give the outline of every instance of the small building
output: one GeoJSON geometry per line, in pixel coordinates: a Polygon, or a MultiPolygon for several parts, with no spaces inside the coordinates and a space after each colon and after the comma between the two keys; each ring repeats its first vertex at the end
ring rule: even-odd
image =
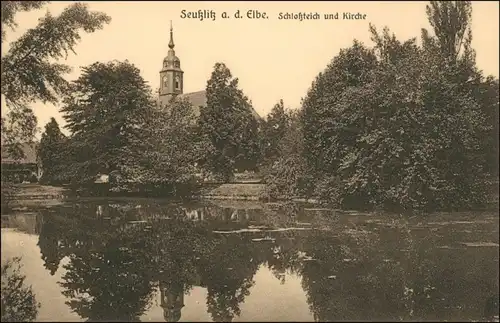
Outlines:
{"type": "Polygon", "coordinates": [[[17,158],[9,153],[9,147],[5,145],[2,145],[1,160],[1,171],[2,181],[18,183],[29,182],[36,182],[40,179],[42,172],[38,162],[37,153],[38,143],[22,143],[20,147],[24,155],[24,158],[17,158]]]}

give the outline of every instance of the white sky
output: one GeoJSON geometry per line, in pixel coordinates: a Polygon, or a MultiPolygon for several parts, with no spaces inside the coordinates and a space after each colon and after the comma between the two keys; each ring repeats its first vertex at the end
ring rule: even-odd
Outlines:
{"type": "MultiPolygon", "coordinates": [[[[380,29],[386,25],[401,39],[420,37],[420,28],[430,28],[425,13],[426,2],[231,2],[155,2],[143,1],[125,2],[95,1],[87,3],[91,10],[103,11],[112,17],[112,22],[103,29],[91,34],[84,34],[76,49],[77,55],[71,55],[65,62],[74,68],[68,79],[76,79],[80,73],[79,67],[88,65],[97,61],[128,60],[136,65],[154,90],[159,86],[159,71],[168,49],[170,19],[173,20],[175,49],[184,71],[184,93],[204,90],[215,62],[224,62],[240,81],[240,86],[253,103],[255,109],[262,116],[266,115],[281,97],[289,108],[297,108],[316,75],[323,70],[340,49],[350,46],[354,38],[371,45],[368,23],[373,23],[380,29]],[[277,20],[278,12],[301,12],[326,13],[359,12],[367,15],[367,19],[359,21],[339,20],[313,20],[307,21],[277,20]],[[270,18],[266,20],[234,19],[221,20],[220,15],[223,11],[233,13],[238,9],[245,13],[249,8],[267,12],[270,18]],[[183,9],[194,11],[200,9],[214,10],[218,16],[215,21],[179,18],[183,9]]],[[[474,1],[472,22],[473,46],[477,53],[477,64],[487,74],[499,75],[499,3],[474,1]]],[[[37,24],[39,18],[48,10],[55,15],[71,2],[60,1],[52,3],[42,10],[17,14],[16,19],[20,26],[15,31],[7,33],[7,43],[19,37],[23,32],[37,24]]],[[[33,106],[41,128],[45,125],[52,116],[61,124],[65,125],[58,107],[38,103],[33,106]]]]}

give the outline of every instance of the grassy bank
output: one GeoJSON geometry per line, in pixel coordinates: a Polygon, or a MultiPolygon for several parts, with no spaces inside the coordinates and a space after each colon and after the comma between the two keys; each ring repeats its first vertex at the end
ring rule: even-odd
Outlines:
{"type": "Polygon", "coordinates": [[[214,199],[243,200],[259,200],[263,193],[265,189],[265,184],[247,183],[227,183],[229,184],[224,184],[203,192],[202,196],[203,198],[214,199]]]}
{"type": "MultiPolygon", "coordinates": [[[[22,210],[31,208],[48,207],[63,203],[63,200],[70,195],[69,190],[62,187],[47,186],[36,184],[19,184],[11,187],[10,192],[2,192],[2,196],[6,196],[6,198],[2,198],[2,213],[8,209],[13,210],[22,210]]],[[[252,182],[238,182],[240,183],[212,184],[205,184],[201,192],[201,198],[204,199],[230,202],[233,201],[262,201],[262,197],[266,187],[265,184],[252,182]]],[[[489,207],[487,208],[498,207],[499,202],[498,185],[495,190],[492,186],[489,207]]],[[[319,202],[315,200],[305,199],[292,199],[291,201],[298,202],[302,202],[314,204],[319,202]]]]}

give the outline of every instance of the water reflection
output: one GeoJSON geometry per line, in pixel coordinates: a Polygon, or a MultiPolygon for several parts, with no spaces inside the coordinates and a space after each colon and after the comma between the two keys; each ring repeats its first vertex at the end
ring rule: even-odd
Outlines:
{"type": "MultiPolygon", "coordinates": [[[[40,211],[37,221],[38,244],[45,268],[52,275],[62,268],[62,275],[59,283],[68,307],[82,318],[91,321],[139,321],[148,317],[158,305],[165,321],[179,321],[192,310],[185,300],[196,287],[206,291],[206,310],[213,321],[231,321],[243,318],[242,307],[261,282],[256,279],[258,271],[266,267],[280,284],[286,285],[288,277],[299,277],[313,319],[317,321],[350,320],[478,320],[498,316],[498,258],[498,215],[482,214],[470,221],[470,215],[452,214],[435,216],[432,224],[415,219],[335,213],[331,211],[253,204],[238,207],[224,205],[179,205],[139,202],[78,203],[40,211]]],[[[274,299],[288,299],[291,295],[269,295],[272,309],[274,299]]],[[[297,320],[293,314],[283,314],[280,320],[297,320]]],[[[262,309],[258,307],[251,307],[244,310],[258,314],[262,309]]]]}

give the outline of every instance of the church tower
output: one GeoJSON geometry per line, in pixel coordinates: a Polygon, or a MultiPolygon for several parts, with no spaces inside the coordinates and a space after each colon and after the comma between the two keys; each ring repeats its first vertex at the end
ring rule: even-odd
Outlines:
{"type": "Polygon", "coordinates": [[[160,305],[163,309],[164,318],[166,322],[178,322],[181,317],[181,311],[184,306],[184,284],[179,282],[172,282],[160,281],[160,305]]]}
{"type": "Polygon", "coordinates": [[[183,72],[180,67],[180,60],[175,54],[173,36],[173,30],[171,22],[170,31],[170,40],[168,45],[169,49],[168,54],[164,59],[162,68],[160,72],[160,80],[159,99],[159,103],[161,108],[165,107],[168,104],[172,97],[183,93],[183,72]]]}

